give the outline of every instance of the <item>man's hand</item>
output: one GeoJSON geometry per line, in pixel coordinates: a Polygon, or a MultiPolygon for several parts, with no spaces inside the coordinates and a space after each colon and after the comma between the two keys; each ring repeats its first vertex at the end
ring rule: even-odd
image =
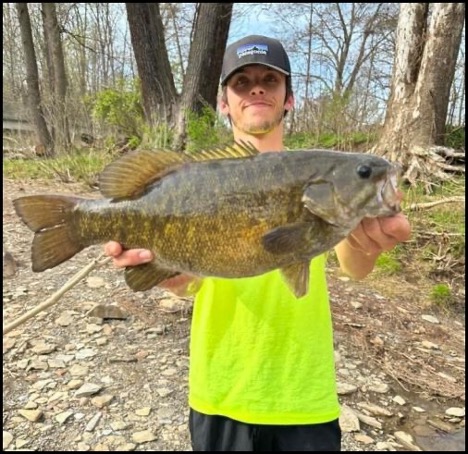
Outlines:
{"type": "Polygon", "coordinates": [[[115,266],[121,268],[123,267],[140,265],[152,261],[154,257],[150,250],[142,249],[137,249],[123,250],[121,245],[117,242],[111,241],[105,245],[104,249],[107,256],[113,257],[113,262],[115,266]]]}
{"type": "Polygon", "coordinates": [[[355,230],[349,235],[347,239],[353,249],[358,250],[367,255],[372,255],[391,250],[399,243],[409,239],[411,232],[411,228],[407,218],[401,213],[391,217],[373,218],[364,218],[355,230]]]}
{"type": "Polygon", "coordinates": [[[411,228],[407,218],[401,213],[391,217],[373,218],[364,218],[354,231],[345,239],[335,247],[340,266],[343,271],[350,276],[357,279],[361,279],[367,276],[373,269],[378,256],[383,252],[393,249],[398,243],[403,242],[409,239],[411,232],[411,228]]]}
{"type": "MultiPolygon", "coordinates": [[[[104,248],[106,255],[113,257],[113,262],[115,266],[120,268],[130,266],[135,266],[150,262],[154,259],[154,255],[150,250],[142,249],[137,249],[123,250],[121,245],[117,242],[112,241],[107,243],[104,248]]],[[[197,290],[201,281],[195,281],[195,276],[190,276],[183,274],[181,274],[161,282],[158,286],[169,290],[179,296],[184,296],[197,290]]]]}

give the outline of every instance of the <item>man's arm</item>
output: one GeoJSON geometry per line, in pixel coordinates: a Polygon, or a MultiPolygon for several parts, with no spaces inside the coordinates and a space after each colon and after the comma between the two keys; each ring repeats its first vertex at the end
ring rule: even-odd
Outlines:
{"type": "Polygon", "coordinates": [[[341,270],[354,279],[364,279],[373,269],[378,257],[382,252],[391,250],[399,243],[409,239],[411,232],[411,228],[407,218],[401,213],[391,217],[377,218],[365,218],[352,233],[335,247],[341,270]]]}
{"type": "MultiPolygon", "coordinates": [[[[105,246],[105,251],[106,255],[113,257],[114,265],[120,268],[130,266],[135,266],[150,262],[153,258],[151,251],[144,249],[132,249],[124,251],[118,242],[110,241],[105,246]]],[[[158,286],[166,289],[179,296],[186,296],[194,294],[198,290],[201,279],[191,276],[182,274],[161,282],[158,286]]]]}

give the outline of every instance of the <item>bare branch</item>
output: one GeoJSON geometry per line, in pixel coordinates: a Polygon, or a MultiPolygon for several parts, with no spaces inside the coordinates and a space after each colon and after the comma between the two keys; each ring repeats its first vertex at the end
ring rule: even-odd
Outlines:
{"type": "Polygon", "coordinates": [[[413,211],[417,211],[434,207],[442,204],[451,203],[465,203],[465,196],[454,196],[452,197],[445,198],[435,201],[431,202],[419,203],[415,203],[411,204],[404,209],[406,210],[413,211]]]}
{"type": "Polygon", "coordinates": [[[3,336],[13,329],[22,324],[42,311],[55,304],[61,297],[64,294],[78,283],[94,269],[98,266],[108,263],[111,259],[111,256],[102,260],[103,254],[102,254],[68,280],[62,287],[43,303],[40,304],[33,309],[29,311],[12,322],[3,327],[3,336]]]}

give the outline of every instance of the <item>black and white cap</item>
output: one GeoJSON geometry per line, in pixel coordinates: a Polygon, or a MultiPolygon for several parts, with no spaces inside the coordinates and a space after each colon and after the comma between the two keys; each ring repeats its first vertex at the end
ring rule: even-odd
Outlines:
{"type": "Polygon", "coordinates": [[[239,40],[229,45],[226,49],[224,57],[221,78],[221,84],[225,85],[230,76],[239,69],[247,65],[258,64],[264,65],[277,70],[288,76],[290,75],[291,71],[289,58],[281,42],[275,39],[259,35],[250,35],[239,40]]]}

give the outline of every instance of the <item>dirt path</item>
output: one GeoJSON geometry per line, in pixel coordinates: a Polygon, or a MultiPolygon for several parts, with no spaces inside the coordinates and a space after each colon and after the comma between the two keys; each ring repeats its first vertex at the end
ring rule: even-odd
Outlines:
{"type": "MultiPolygon", "coordinates": [[[[176,298],[160,290],[135,294],[126,287],[122,272],[107,265],[92,272],[89,277],[64,295],[58,304],[23,324],[3,338],[3,413],[4,449],[63,450],[189,450],[186,403],[190,314],[190,300],[176,298]],[[88,312],[98,305],[99,312],[88,312]]],[[[465,325],[464,319],[430,311],[425,305],[424,293],[419,288],[399,278],[371,279],[358,283],[341,278],[336,269],[330,268],[329,279],[335,329],[335,347],[340,399],[343,406],[343,450],[403,450],[415,447],[416,440],[424,449],[424,436],[436,441],[439,433],[455,433],[464,427],[465,325]],[[412,441],[405,434],[422,437],[412,441]]],[[[11,202],[18,195],[45,192],[84,194],[88,192],[80,185],[66,185],[50,182],[16,182],[4,180],[3,243],[19,262],[16,275],[4,279],[3,300],[4,325],[45,300],[79,270],[100,254],[101,247],[92,247],[55,269],[37,274],[30,270],[30,250],[32,234],[15,216],[11,202]]]]}

